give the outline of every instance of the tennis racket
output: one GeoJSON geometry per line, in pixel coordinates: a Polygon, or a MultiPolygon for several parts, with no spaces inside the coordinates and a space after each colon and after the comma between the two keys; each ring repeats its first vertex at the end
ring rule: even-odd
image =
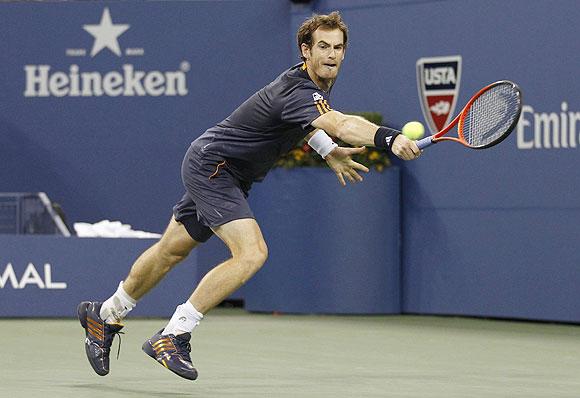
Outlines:
{"type": "Polygon", "coordinates": [[[439,132],[416,142],[420,150],[441,141],[451,141],[460,143],[469,148],[476,149],[482,149],[491,147],[503,141],[514,129],[519,119],[522,108],[522,95],[518,86],[513,82],[504,80],[493,83],[485,87],[475,94],[451,123],[439,132]],[[444,136],[457,124],[457,137],[450,137],[444,136]]]}

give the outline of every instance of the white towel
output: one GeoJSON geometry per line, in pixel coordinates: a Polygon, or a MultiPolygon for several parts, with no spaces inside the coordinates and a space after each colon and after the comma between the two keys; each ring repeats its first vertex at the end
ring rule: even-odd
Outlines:
{"type": "Polygon", "coordinates": [[[160,234],[136,230],[132,229],[131,225],[123,224],[119,221],[103,220],[94,224],[78,222],[73,225],[75,231],[78,237],[96,237],[119,238],[161,238],[160,234]]]}

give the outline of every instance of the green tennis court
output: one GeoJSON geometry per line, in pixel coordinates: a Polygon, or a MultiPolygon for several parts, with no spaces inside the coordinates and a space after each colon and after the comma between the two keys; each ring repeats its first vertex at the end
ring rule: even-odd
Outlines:
{"type": "Polygon", "coordinates": [[[160,319],[129,319],[122,340],[120,359],[116,360],[117,338],[112,346],[111,372],[106,378],[95,375],[85,358],[83,343],[84,333],[76,320],[0,319],[3,358],[0,364],[0,397],[100,397],[454,397],[578,397],[580,393],[580,328],[576,326],[458,318],[401,316],[306,316],[251,314],[239,309],[219,309],[212,312],[195,332],[192,341],[192,357],[199,370],[199,380],[191,382],[178,378],[141,352],[141,343],[166,323],[160,319]]]}

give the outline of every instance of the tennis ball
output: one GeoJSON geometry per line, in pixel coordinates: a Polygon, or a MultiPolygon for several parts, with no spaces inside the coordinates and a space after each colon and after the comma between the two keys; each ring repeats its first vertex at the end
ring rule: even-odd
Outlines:
{"type": "Polygon", "coordinates": [[[402,133],[408,138],[412,140],[417,140],[423,137],[424,135],[424,127],[420,122],[416,121],[412,121],[405,124],[402,129],[402,133]]]}

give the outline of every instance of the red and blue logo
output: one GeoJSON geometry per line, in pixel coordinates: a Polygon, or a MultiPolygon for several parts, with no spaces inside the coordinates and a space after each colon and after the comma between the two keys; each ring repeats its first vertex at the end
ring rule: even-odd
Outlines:
{"type": "Polygon", "coordinates": [[[459,91],[461,74],[461,56],[457,55],[453,56],[420,58],[417,62],[417,81],[419,97],[425,119],[432,133],[435,134],[444,128],[450,120],[454,111],[459,91]]]}

